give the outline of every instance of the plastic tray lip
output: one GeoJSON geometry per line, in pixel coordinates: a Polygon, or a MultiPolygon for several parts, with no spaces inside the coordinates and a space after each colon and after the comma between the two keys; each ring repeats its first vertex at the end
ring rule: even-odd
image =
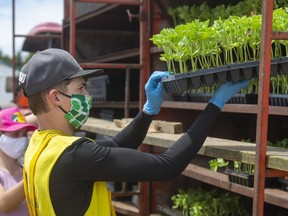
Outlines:
{"type": "MultiPolygon", "coordinates": [[[[163,77],[161,81],[163,82],[168,81],[175,79],[181,79],[188,78],[196,76],[206,75],[213,74],[220,72],[224,72],[230,70],[240,69],[244,69],[248,67],[255,67],[259,66],[259,60],[254,60],[256,61],[249,61],[241,63],[237,63],[226,65],[221,66],[217,67],[213,67],[206,69],[200,69],[196,71],[189,72],[171,75],[169,75],[165,77],[163,77]]],[[[275,58],[271,59],[271,63],[270,64],[272,65],[280,63],[288,63],[288,57],[281,57],[279,58],[275,58]]]]}
{"type": "MultiPolygon", "coordinates": [[[[249,61],[241,63],[235,63],[227,65],[223,65],[218,67],[214,67],[206,69],[198,69],[200,70],[185,73],[170,75],[161,78],[161,82],[164,83],[165,90],[168,92],[172,92],[168,90],[173,88],[165,86],[173,83],[177,86],[176,82],[184,79],[195,79],[197,78],[201,80],[201,78],[211,76],[212,74],[213,80],[214,83],[216,77],[218,76],[219,77],[218,73],[225,73],[229,72],[230,77],[232,76],[230,75],[235,73],[236,77],[238,72],[241,77],[245,73],[245,69],[252,69],[250,73],[251,77],[255,77],[255,72],[252,72],[259,68],[259,60],[254,60],[256,61],[249,61]]],[[[271,61],[271,66],[280,66],[280,64],[288,63],[288,57],[281,57],[277,58],[272,58],[271,61]]],[[[228,78],[227,74],[223,75],[226,77],[226,81],[229,81],[228,78]]],[[[243,77],[242,78],[240,77],[239,80],[243,80],[243,77]]],[[[245,74],[248,76],[249,78],[249,74],[245,74]]],[[[270,75],[276,75],[274,74],[270,73],[272,74],[270,75]]],[[[258,76],[256,73],[256,77],[258,76]]],[[[200,85],[203,86],[203,84],[200,85]]],[[[245,76],[244,79],[246,78],[245,76]]]]}

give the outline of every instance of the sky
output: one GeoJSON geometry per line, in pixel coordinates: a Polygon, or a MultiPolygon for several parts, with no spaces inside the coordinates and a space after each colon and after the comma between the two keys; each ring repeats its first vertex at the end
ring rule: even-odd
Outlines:
{"type": "MultiPolygon", "coordinates": [[[[27,35],[32,28],[37,25],[44,22],[55,22],[61,24],[64,16],[64,0],[15,0],[15,34],[20,34],[27,35]]],[[[0,0],[0,49],[4,55],[12,56],[12,0],[0,0]]],[[[16,53],[20,52],[25,38],[16,37],[15,42],[16,53]]],[[[27,52],[23,52],[24,55],[27,52]]]]}

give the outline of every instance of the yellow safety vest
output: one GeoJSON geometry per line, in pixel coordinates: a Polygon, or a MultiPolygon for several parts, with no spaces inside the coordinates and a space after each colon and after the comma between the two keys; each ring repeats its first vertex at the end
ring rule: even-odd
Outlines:
{"type": "MultiPolygon", "coordinates": [[[[23,171],[24,175],[24,188],[29,210],[31,216],[51,216],[55,215],[52,203],[50,198],[49,185],[50,174],[57,160],[63,152],[63,151],[80,137],[69,136],[58,130],[46,130],[44,131],[35,131],[31,139],[25,154],[23,171]]],[[[107,187],[105,182],[94,182],[92,196],[90,204],[84,216],[114,216],[116,215],[111,202],[111,193],[107,191],[107,187]]]]}

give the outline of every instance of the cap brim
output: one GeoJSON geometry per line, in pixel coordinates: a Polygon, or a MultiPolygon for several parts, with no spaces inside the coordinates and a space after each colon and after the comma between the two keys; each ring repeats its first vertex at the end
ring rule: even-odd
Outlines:
{"type": "Polygon", "coordinates": [[[89,70],[81,70],[78,72],[67,78],[70,79],[71,79],[79,77],[83,77],[88,78],[96,76],[103,74],[104,70],[102,69],[93,69],[89,70]]]}
{"type": "Polygon", "coordinates": [[[28,124],[24,123],[26,124],[19,124],[11,126],[5,128],[1,128],[0,131],[7,132],[12,132],[20,130],[26,128],[29,130],[27,131],[33,131],[37,129],[37,126],[32,124],[28,124]]]}

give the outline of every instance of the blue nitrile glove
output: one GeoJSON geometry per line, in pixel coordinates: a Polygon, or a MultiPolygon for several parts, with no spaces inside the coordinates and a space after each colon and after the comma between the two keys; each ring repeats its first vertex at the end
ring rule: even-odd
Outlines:
{"type": "Polygon", "coordinates": [[[247,87],[250,81],[251,80],[244,80],[234,83],[226,83],[222,85],[221,85],[217,88],[209,102],[210,102],[214,104],[220,108],[220,110],[222,110],[224,105],[237,93],[243,88],[247,87]]]}
{"type": "Polygon", "coordinates": [[[152,115],[155,115],[159,113],[160,112],[160,108],[163,101],[163,83],[161,83],[161,78],[166,76],[169,75],[169,72],[167,72],[155,71],[150,77],[148,81],[145,86],[146,95],[147,99],[143,109],[145,113],[152,115]]]}

